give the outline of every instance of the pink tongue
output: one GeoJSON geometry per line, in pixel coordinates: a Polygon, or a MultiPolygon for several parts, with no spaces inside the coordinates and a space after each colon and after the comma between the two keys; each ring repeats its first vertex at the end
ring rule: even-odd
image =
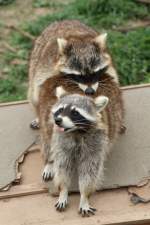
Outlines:
{"type": "Polygon", "coordinates": [[[57,126],[58,131],[63,132],[64,132],[64,128],[62,127],[57,126]]]}

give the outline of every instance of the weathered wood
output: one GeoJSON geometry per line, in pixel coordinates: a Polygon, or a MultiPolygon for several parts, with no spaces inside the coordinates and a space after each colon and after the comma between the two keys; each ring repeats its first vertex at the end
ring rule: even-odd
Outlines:
{"type": "Polygon", "coordinates": [[[34,184],[18,185],[13,186],[10,190],[11,191],[1,191],[0,194],[0,200],[3,199],[18,197],[32,195],[44,193],[47,193],[48,191],[48,187],[47,189],[44,185],[36,183],[34,184]]]}

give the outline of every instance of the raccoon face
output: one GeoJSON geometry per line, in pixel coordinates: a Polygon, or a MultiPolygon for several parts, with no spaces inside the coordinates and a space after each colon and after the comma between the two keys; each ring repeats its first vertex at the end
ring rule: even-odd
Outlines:
{"type": "Polygon", "coordinates": [[[108,101],[108,97],[101,96],[99,100],[95,100],[95,102],[91,99],[85,96],[83,96],[76,94],[65,96],[61,98],[60,99],[53,108],[52,110],[54,121],[54,122],[59,130],[60,131],[71,132],[76,130],[80,130],[85,131],[85,132],[96,124],[96,112],[102,110],[106,105],[108,101]]]}
{"type": "Polygon", "coordinates": [[[68,78],[72,80],[77,83],[78,83],[79,87],[85,92],[85,90],[90,86],[88,85],[90,82],[91,91],[87,90],[87,94],[94,94],[96,91],[98,87],[98,82],[100,78],[101,74],[105,73],[110,62],[110,57],[106,54],[105,50],[106,46],[106,34],[101,34],[96,38],[91,41],[79,40],[70,40],[68,41],[64,39],[57,39],[60,55],[60,59],[62,56],[62,64],[60,67],[60,72],[61,72],[68,78]],[[88,86],[85,88],[83,88],[83,85],[88,86]],[[91,86],[94,85],[94,88],[91,86]]]}
{"type": "Polygon", "coordinates": [[[76,105],[71,104],[67,104],[65,105],[60,105],[60,106],[53,114],[55,123],[60,129],[58,130],[63,131],[71,131],[79,129],[82,130],[89,128],[91,124],[95,122],[95,118],[91,115],[89,114],[84,110],[75,106],[76,105]]]}

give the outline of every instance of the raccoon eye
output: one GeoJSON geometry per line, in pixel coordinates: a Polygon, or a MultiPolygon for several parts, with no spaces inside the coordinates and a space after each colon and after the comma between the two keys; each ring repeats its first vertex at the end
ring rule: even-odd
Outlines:
{"type": "Polygon", "coordinates": [[[61,113],[63,112],[63,108],[61,108],[56,112],[61,113]]]}
{"type": "Polygon", "coordinates": [[[75,110],[73,110],[72,113],[73,116],[78,116],[79,114],[79,112],[75,110]]]}

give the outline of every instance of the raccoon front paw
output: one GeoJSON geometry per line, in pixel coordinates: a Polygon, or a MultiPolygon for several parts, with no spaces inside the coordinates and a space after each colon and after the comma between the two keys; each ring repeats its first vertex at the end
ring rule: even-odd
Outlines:
{"type": "Polygon", "coordinates": [[[40,129],[39,122],[38,118],[34,119],[32,122],[31,120],[30,127],[33,129],[40,129]]]}
{"type": "Polygon", "coordinates": [[[91,215],[95,215],[95,213],[96,209],[92,207],[88,206],[86,207],[82,206],[84,207],[80,207],[79,211],[79,215],[80,214],[84,217],[89,217],[91,215]]]}
{"type": "Polygon", "coordinates": [[[57,211],[61,211],[60,212],[65,210],[68,204],[67,199],[66,199],[62,201],[58,200],[58,201],[55,205],[57,211]]]}
{"type": "Polygon", "coordinates": [[[127,128],[122,124],[120,128],[120,129],[119,133],[122,134],[124,134],[125,133],[127,128]]]}
{"type": "Polygon", "coordinates": [[[55,205],[57,211],[61,211],[60,212],[65,210],[68,204],[68,191],[65,187],[65,189],[63,189],[60,191],[59,198],[56,204],[55,205]]]}
{"type": "Polygon", "coordinates": [[[51,164],[49,163],[45,165],[42,175],[43,180],[46,182],[53,179],[54,175],[53,170],[53,166],[51,162],[51,164]]]}

